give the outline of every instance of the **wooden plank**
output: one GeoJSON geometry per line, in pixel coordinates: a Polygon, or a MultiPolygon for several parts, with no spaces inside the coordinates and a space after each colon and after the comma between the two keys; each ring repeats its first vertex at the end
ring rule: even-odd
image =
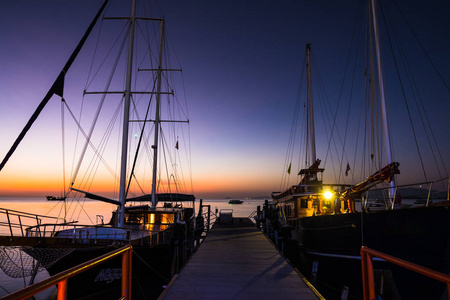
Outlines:
{"type": "Polygon", "coordinates": [[[198,250],[177,277],[158,299],[172,300],[183,299],[294,299],[324,299],[315,290],[311,289],[302,277],[285,259],[274,246],[256,227],[248,218],[234,218],[232,224],[216,224],[198,250]]]}

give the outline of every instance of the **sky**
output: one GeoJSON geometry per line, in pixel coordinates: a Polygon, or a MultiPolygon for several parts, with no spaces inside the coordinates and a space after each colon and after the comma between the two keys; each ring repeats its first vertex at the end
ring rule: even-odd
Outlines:
{"type": "MultiPolygon", "coordinates": [[[[269,1],[207,0],[185,1],[166,0],[158,2],[166,20],[168,34],[182,67],[186,94],[189,104],[192,156],[192,171],[194,190],[197,198],[268,196],[273,191],[278,191],[286,168],[285,158],[296,97],[302,70],[306,43],[311,43],[315,59],[330,101],[337,102],[353,31],[360,8],[358,1],[311,1],[291,0],[269,1]]],[[[0,138],[0,156],[3,157],[53,82],[103,1],[83,0],[74,1],[21,0],[3,2],[0,14],[0,36],[2,40],[0,50],[0,138]]],[[[60,175],[51,149],[59,148],[59,135],[54,126],[45,125],[46,121],[58,117],[59,103],[53,99],[0,174],[0,196],[23,195],[42,196],[60,189],[60,175]]],[[[426,2],[397,0],[398,4],[446,81],[450,83],[450,21],[448,17],[450,5],[444,1],[426,2]]],[[[433,92],[432,98],[424,100],[430,105],[431,122],[441,144],[442,156],[450,158],[450,147],[447,118],[450,111],[449,92],[429,86],[424,89],[433,92]]],[[[393,133],[401,147],[395,150],[396,156],[405,168],[405,177],[419,171],[412,166],[417,160],[411,153],[412,144],[393,128],[393,133]]],[[[74,66],[71,76],[82,76],[80,69],[74,66]]],[[[418,71],[427,74],[432,71],[420,65],[418,71]]],[[[323,139],[319,138],[318,149],[326,149],[323,139]]],[[[387,79],[395,78],[393,74],[386,72],[387,79]]],[[[318,150],[320,156],[325,156],[323,150],[318,150]]],[[[390,115],[397,119],[397,112],[390,115]]]]}

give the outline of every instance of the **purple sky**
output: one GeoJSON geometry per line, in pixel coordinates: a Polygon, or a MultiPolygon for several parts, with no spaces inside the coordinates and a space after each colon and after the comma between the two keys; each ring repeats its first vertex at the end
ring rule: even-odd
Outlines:
{"type": "MultiPolygon", "coordinates": [[[[195,1],[164,0],[158,2],[166,19],[168,33],[182,66],[190,112],[194,187],[198,183],[199,197],[208,197],[268,195],[280,187],[292,115],[302,68],[306,43],[311,43],[315,59],[330,102],[336,105],[340,92],[345,64],[352,39],[356,16],[361,9],[356,1],[234,1],[199,0],[195,1]]],[[[21,0],[3,2],[0,14],[0,73],[0,125],[1,131],[0,156],[4,155],[54,80],[103,1],[83,0],[38,1],[21,0]]],[[[450,4],[439,1],[424,4],[419,1],[397,0],[398,4],[446,81],[450,83],[450,20],[448,16],[450,4]]],[[[50,137],[55,128],[44,123],[59,111],[58,100],[50,103],[36,124],[37,128],[30,131],[17,153],[0,174],[0,196],[11,178],[20,180],[20,173],[37,174],[49,163],[35,163],[52,158],[47,145],[59,142],[57,133],[55,138],[50,137]]],[[[422,95],[444,158],[450,157],[450,141],[447,121],[450,111],[449,92],[436,84],[438,80],[417,46],[412,46],[411,38],[404,48],[413,55],[409,62],[418,64],[413,71],[426,74],[425,78],[416,83],[424,87],[421,93],[431,92],[431,96],[422,95]]],[[[405,178],[418,171],[416,164],[418,160],[412,139],[406,137],[409,120],[399,115],[405,111],[398,88],[388,101],[395,101],[390,106],[396,160],[400,161],[405,178]]],[[[319,135],[318,140],[318,156],[323,159],[327,146],[319,135]]],[[[88,57],[68,72],[85,80],[78,66],[88,62],[88,57]]],[[[395,74],[386,70],[386,80],[396,82],[395,74]]],[[[400,23],[398,14],[394,14],[393,24],[400,23]]],[[[386,68],[394,66],[391,59],[384,64],[386,68]]],[[[330,182],[335,180],[331,175],[325,178],[330,182]]],[[[400,37],[407,37],[406,31],[402,31],[400,37]]],[[[349,92],[343,93],[343,98],[348,97],[349,92]]],[[[128,4],[123,7],[128,12],[128,4]]]]}

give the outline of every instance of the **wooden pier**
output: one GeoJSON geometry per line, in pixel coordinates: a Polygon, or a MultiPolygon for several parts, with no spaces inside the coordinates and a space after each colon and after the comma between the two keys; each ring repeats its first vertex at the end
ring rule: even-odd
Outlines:
{"type": "Polygon", "coordinates": [[[227,224],[216,224],[191,259],[178,276],[174,278],[161,295],[158,300],[197,299],[292,299],[324,299],[286,260],[275,247],[256,227],[248,218],[235,218],[227,224]]]}

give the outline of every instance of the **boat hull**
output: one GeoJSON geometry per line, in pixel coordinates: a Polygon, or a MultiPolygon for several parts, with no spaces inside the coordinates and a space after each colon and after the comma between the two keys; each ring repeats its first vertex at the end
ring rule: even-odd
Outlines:
{"type": "MultiPolygon", "coordinates": [[[[362,296],[361,283],[361,269],[360,250],[363,245],[382,252],[446,274],[450,272],[450,264],[448,260],[450,252],[450,210],[448,205],[442,206],[380,211],[365,213],[340,214],[306,217],[295,220],[287,220],[292,227],[292,240],[298,245],[299,250],[293,260],[299,262],[300,270],[309,278],[315,277],[312,270],[314,261],[318,263],[316,280],[318,285],[330,287],[339,294],[344,286],[349,287],[350,293],[358,297],[362,296]]],[[[419,291],[410,288],[415,282],[423,287],[423,299],[438,299],[444,290],[445,285],[384,262],[375,261],[374,266],[376,270],[388,270],[389,274],[384,276],[393,277],[386,284],[393,284],[395,288],[403,299],[416,299],[419,291]]]]}
{"type": "MultiPolygon", "coordinates": [[[[129,241],[133,247],[132,266],[132,291],[133,299],[156,299],[160,294],[176,272],[182,268],[194,250],[196,239],[190,229],[186,236],[185,229],[190,228],[189,223],[184,226],[175,225],[169,233],[171,238],[160,236],[149,236],[129,241]]],[[[46,238],[41,238],[39,247],[23,247],[24,252],[43,264],[51,276],[99,257],[125,245],[127,241],[111,241],[107,244],[105,240],[62,238],[46,241],[46,238]]],[[[93,299],[97,297],[106,298],[120,298],[122,274],[122,261],[120,256],[103,262],[99,265],[89,269],[75,276],[68,279],[68,299],[93,299]]]]}
{"type": "MultiPolygon", "coordinates": [[[[163,286],[167,285],[176,270],[181,267],[184,262],[181,248],[168,244],[151,247],[133,247],[132,268],[132,293],[133,299],[156,299],[163,290],[163,286]]],[[[68,280],[68,299],[93,299],[97,297],[105,297],[120,298],[121,290],[122,266],[121,256],[107,261],[80,274],[73,277],[68,280]]],[[[46,269],[51,277],[52,276],[114,250],[120,246],[114,247],[82,248],[74,249],[68,254],[46,269]]],[[[33,256],[33,251],[27,253],[33,256]]]]}

